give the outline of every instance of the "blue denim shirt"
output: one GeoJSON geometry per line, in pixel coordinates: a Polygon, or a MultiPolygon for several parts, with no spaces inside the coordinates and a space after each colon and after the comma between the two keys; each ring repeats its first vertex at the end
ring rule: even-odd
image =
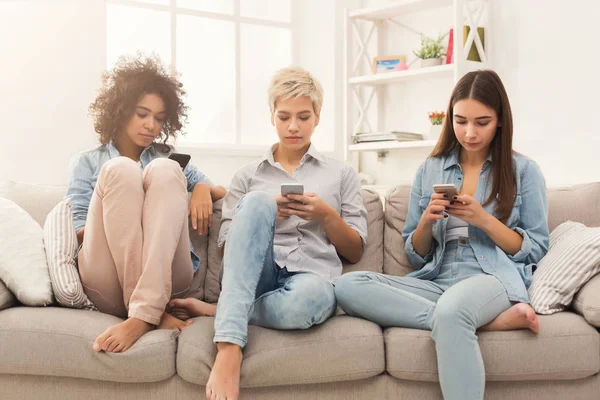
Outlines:
{"type": "MultiPolygon", "coordinates": [[[[73,217],[73,223],[76,231],[84,227],[92,195],[102,167],[110,159],[121,156],[119,152],[112,142],[106,145],[101,145],[96,148],[80,153],[71,162],[67,193],[64,198],[71,198],[73,217]]],[[[173,151],[172,147],[156,143],[154,143],[142,151],[140,158],[142,170],[154,159],[169,156],[173,151]]],[[[192,192],[197,183],[208,183],[212,185],[211,181],[191,163],[188,163],[184,171],[187,181],[188,192],[192,192]]],[[[198,268],[199,260],[190,241],[191,255],[195,273],[198,268]]]]}
{"type": "MultiPolygon", "coordinates": [[[[513,153],[513,161],[516,172],[517,194],[511,214],[506,222],[507,226],[520,234],[523,238],[521,249],[514,255],[508,254],[495,244],[484,231],[474,226],[468,225],[469,237],[471,245],[483,271],[496,277],[502,282],[511,301],[529,302],[527,289],[531,283],[532,267],[547,253],[549,244],[549,234],[547,221],[548,209],[544,177],[535,162],[517,153],[513,153]]],[[[447,219],[439,220],[433,227],[433,239],[431,252],[424,257],[416,253],[413,244],[413,236],[422,214],[428,206],[433,190],[433,184],[455,184],[459,189],[462,185],[463,175],[458,158],[458,150],[444,157],[428,158],[418,169],[411,191],[408,214],[402,234],[408,260],[417,270],[407,275],[421,279],[432,280],[438,275],[445,248],[445,239],[447,219]]],[[[479,177],[477,189],[474,197],[482,204],[487,200],[491,191],[493,178],[492,172],[493,162],[491,156],[483,164],[479,177]]],[[[496,199],[484,208],[488,213],[497,217],[494,211],[496,199]]]]}

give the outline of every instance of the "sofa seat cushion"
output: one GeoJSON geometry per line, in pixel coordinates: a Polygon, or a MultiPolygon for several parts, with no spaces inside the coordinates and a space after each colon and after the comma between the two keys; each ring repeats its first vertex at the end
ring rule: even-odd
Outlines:
{"type": "Polygon", "coordinates": [[[176,332],[165,330],[152,331],[143,336],[127,351],[119,354],[102,352],[97,353],[92,350],[92,345],[97,336],[109,327],[123,320],[112,316],[93,311],[51,307],[42,308],[15,307],[0,311],[0,374],[16,374],[70,377],[119,382],[156,382],[175,376],[176,332]]]}
{"type": "MultiPolygon", "coordinates": [[[[562,380],[584,378],[596,374],[600,369],[600,334],[579,315],[569,312],[561,312],[550,316],[538,316],[540,324],[540,333],[536,335],[527,330],[500,332],[479,332],[478,336],[486,371],[486,380],[491,381],[562,380]]],[[[400,379],[426,381],[438,381],[437,365],[435,344],[429,331],[399,328],[390,328],[385,331],[384,335],[386,351],[387,371],[393,376],[400,379]]]]}
{"type": "MultiPolygon", "coordinates": [[[[368,321],[345,316],[336,316],[323,324],[307,330],[287,331],[272,330],[256,326],[249,326],[248,343],[244,349],[240,383],[241,387],[258,387],[345,381],[373,377],[383,372],[385,367],[383,337],[380,327],[368,321]]],[[[213,342],[214,330],[214,318],[203,317],[197,319],[180,334],[177,355],[177,374],[188,382],[206,386],[216,355],[216,347],[213,342]]]]}

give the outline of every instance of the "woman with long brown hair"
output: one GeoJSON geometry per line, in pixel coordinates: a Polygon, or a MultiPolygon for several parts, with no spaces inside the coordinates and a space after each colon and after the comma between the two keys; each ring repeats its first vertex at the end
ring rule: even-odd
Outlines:
{"type": "Polygon", "coordinates": [[[483,399],[485,386],[485,370],[476,334],[477,329],[504,330],[525,328],[537,332],[539,328],[535,313],[528,303],[528,288],[535,265],[546,253],[549,245],[546,190],[544,178],[535,162],[512,150],[513,125],[511,109],[505,89],[498,75],[491,70],[468,72],[457,84],[450,98],[442,134],[434,150],[418,170],[412,187],[407,218],[402,234],[408,260],[416,270],[403,278],[370,272],[357,272],[344,275],[336,282],[336,295],[339,305],[350,315],[371,320],[385,327],[402,327],[431,330],[436,346],[440,384],[444,398],[466,400],[483,399]],[[434,192],[434,185],[455,185],[458,193],[434,192]]]}

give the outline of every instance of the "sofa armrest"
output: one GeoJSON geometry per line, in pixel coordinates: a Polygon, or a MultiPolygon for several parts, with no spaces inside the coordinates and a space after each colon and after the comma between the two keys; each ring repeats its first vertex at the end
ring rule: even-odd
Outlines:
{"type": "Polygon", "coordinates": [[[600,327],[600,273],[588,281],[579,291],[575,296],[572,305],[576,312],[583,316],[588,323],[596,327],[600,327]]]}

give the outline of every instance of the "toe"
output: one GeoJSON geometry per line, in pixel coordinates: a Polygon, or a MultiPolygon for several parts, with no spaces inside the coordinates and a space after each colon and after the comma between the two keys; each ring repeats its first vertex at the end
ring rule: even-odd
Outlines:
{"type": "Polygon", "coordinates": [[[104,342],[110,337],[111,333],[110,329],[107,329],[107,330],[97,337],[93,345],[94,352],[95,351],[101,351],[103,347],[104,342]]]}

